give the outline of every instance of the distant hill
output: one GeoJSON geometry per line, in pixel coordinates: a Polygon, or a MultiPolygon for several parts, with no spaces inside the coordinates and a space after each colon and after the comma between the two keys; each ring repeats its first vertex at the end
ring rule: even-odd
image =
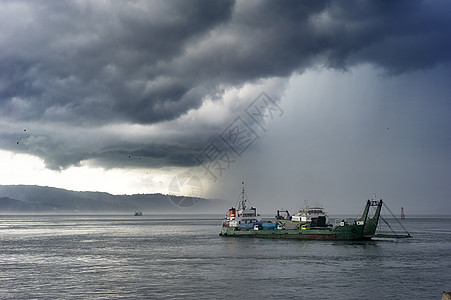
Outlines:
{"type": "Polygon", "coordinates": [[[100,192],[80,192],[56,188],[48,187],[24,185],[0,185],[0,214],[5,212],[36,213],[103,213],[110,212],[133,213],[138,210],[144,213],[186,213],[203,212],[222,213],[229,204],[224,201],[185,197],[181,196],[171,196],[160,194],[113,195],[108,193],[100,192]]]}

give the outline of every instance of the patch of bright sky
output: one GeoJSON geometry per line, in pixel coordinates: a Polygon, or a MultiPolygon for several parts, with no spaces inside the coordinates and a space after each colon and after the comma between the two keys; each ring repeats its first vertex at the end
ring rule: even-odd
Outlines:
{"type": "Polygon", "coordinates": [[[6,172],[0,172],[0,184],[5,185],[18,185],[16,184],[48,186],[73,190],[78,191],[93,191],[108,192],[114,194],[160,193],[164,194],[168,194],[168,183],[180,170],[156,170],[134,169],[113,169],[105,170],[99,167],[93,167],[85,162],[80,167],[73,167],[60,171],[48,170],[45,165],[42,159],[26,154],[17,154],[7,151],[0,151],[0,168],[6,172]]]}

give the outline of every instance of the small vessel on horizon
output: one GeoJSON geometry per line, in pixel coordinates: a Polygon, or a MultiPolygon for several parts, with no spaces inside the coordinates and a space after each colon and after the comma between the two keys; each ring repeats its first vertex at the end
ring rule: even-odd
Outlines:
{"type": "Polygon", "coordinates": [[[393,234],[375,234],[378,224],[383,203],[382,199],[378,200],[367,200],[365,207],[361,216],[354,220],[343,219],[335,224],[330,224],[327,215],[322,207],[309,208],[306,206],[291,217],[287,210],[283,211],[278,210],[275,220],[262,221],[260,215],[258,215],[255,207],[247,207],[247,199],[244,188],[244,182],[242,182],[241,197],[236,208],[232,207],[226,215],[221,228],[220,236],[227,237],[244,237],[275,238],[309,240],[370,240],[374,237],[395,238],[410,237],[410,234],[405,235],[393,234]]]}
{"type": "Polygon", "coordinates": [[[135,211],[134,216],[142,216],[142,212],[140,211],[135,211]]]}

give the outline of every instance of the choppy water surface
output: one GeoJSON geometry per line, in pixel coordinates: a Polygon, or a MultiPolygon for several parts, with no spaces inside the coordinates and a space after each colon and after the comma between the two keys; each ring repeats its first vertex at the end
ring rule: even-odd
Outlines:
{"type": "Polygon", "coordinates": [[[0,299],[157,299],[187,298],[194,299],[245,298],[250,299],[287,298],[314,299],[440,299],[442,290],[451,290],[451,218],[425,218],[407,219],[402,222],[412,235],[412,239],[360,242],[301,241],[218,237],[222,216],[139,216],[0,216],[0,299]]]}

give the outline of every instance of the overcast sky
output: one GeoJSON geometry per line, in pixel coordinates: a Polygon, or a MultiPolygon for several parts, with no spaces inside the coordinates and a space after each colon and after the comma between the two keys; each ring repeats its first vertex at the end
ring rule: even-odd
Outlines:
{"type": "Polygon", "coordinates": [[[32,184],[124,194],[162,192],[176,193],[174,177],[182,187],[186,179],[202,190],[202,196],[236,201],[242,180],[247,182],[247,192],[252,204],[269,212],[278,208],[297,209],[307,200],[312,204],[323,204],[332,213],[359,212],[364,202],[375,193],[397,212],[403,205],[407,213],[449,213],[451,189],[451,3],[447,1],[86,1],[15,1],[0,1],[0,184],[32,184]]]}

